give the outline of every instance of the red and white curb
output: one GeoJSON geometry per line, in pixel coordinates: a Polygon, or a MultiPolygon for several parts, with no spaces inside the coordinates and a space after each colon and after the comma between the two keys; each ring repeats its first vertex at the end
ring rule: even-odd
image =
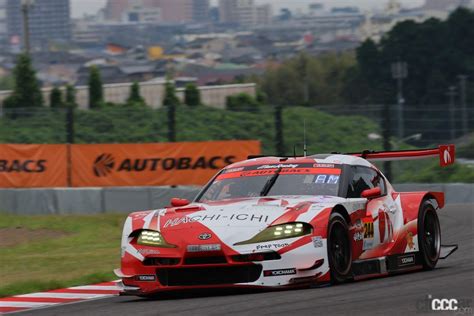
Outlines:
{"type": "Polygon", "coordinates": [[[120,287],[117,286],[115,282],[107,282],[98,284],[85,286],[79,286],[43,292],[21,295],[5,298],[0,298],[0,314],[12,312],[26,311],[31,309],[48,307],[62,304],[79,302],[94,299],[105,298],[115,296],[120,293],[120,287]]]}

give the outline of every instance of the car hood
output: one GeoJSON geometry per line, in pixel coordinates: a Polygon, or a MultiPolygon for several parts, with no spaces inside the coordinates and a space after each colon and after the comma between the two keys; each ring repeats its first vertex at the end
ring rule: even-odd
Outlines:
{"type": "MultiPolygon", "coordinates": [[[[178,235],[185,237],[191,234],[204,233],[210,233],[218,236],[223,241],[237,241],[250,237],[274,223],[282,223],[299,221],[309,222],[323,210],[345,201],[343,198],[327,196],[281,196],[277,197],[264,197],[227,200],[205,203],[194,203],[184,207],[161,210],[155,211],[158,218],[157,226],[165,236],[178,235]]],[[[197,236],[193,236],[193,240],[197,240],[197,236]]]]}
{"type": "Polygon", "coordinates": [[[256,227],[267,226],[283,215],[288,212],[297,210],[299,214],[304,214],[308,212],[312,215],[316,216],[322,209],[346,201],[342,198],[327,196],[284,196],[280,197],[273,197],[225,200],[206,203],[194,203],[188,206],[180,208],[173,208],[164,213],[161,221],[162,225],[161,229],[178,229],[181,223],[195,222],[214,227],[221,226],[229,227],[234,226],[256,227]]]}

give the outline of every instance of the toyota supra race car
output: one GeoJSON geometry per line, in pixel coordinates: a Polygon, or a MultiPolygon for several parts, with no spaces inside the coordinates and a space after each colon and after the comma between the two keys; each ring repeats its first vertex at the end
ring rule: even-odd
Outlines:
{"type": "Polygon", "coordinates": [[[435,149],[388,152],[366,152],[359,154],[331,154],[302,157],[256,157],[230,165],[219,172],[204,188],[192,203],[179,199],[172,199],[171,206],[162,209],[132,213],[125,221],[121,245],[121,268],[115,270],[124,294],[150,296],[163,291],[237,287],[284,288],[343,282],[415,270],[434,269],[439,259],[444,259],[456,250],[458,246],[441,246],[441,234],[437,211],[444,206],[444,194],[440,192],[396,192],[381,172],[369,161],[414,159],[438,156],[442,167],[454,163],[454,145],[446,145],[435,149]]]}

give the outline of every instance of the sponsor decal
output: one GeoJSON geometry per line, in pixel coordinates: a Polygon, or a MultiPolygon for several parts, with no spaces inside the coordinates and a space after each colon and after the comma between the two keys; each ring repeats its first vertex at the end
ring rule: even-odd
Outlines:
{"type": "Polygon", "coordinates": [[[322,248],[323,246],[323,240],[322,236],[313,236],[312,239],[313,246],[316,248],[322,248]]]}
{"type": "Polygon", "coordinates": [[[372,248],[374,243],[373,239],[364,239],[363,244],[363,248],[361,249],[365,250],[370,249],[372,248]]]}
{"type": "Polygon", "coordinates": [[[317,163],[312,166],[315,168],[333,168],[336,166],[333,164],[327,164],[321,163],[317,163]]]}
{"type": "Polygon", "coordinates": [[[136,212],[130,215],[134,219],[142,219],[146,217],[146,216],[150,214],[149,213],[148,211],[144,211],[140,212],[136,212]]]}
{"type": "Polygon", "coordinates": [[[231,222],[235,221],[240,222],[246,221],[255,222],[267,223],[269,219],[269,215],[258,215],[241,213],[237,214],[233,214],[225,215],[221,214],[205,215],[199,215],[179,217],[169,219],[165,222],[164,227],[174,227],[183,224],[195,222],[218,222],[216,221],[225,222],[231,222]]]}
{"type": "Polygon", "coordinates": [[[334,175],[330,175],[320,174],[315,177],[315,183],[318,184],[337,184],[339,181],[340,176],[334,175]]]}
{"type": "Polygon", "coordinates": [[[244,167],[240,167],[238,168],[233,168],[227,169],[223,172],[226,173],[230,173],[239,172],[244,170],[244,167]]]}
{"type": "Polygon", "coordinates": [[[256,250],[263,250],[278,249],[283,248],[289,246],[289,243],[275,243],[271,244],[266,244],[258,245],[256,246],[256,250]]]}
{"type": "Polygon", "coordinates": [[[149,282],[154,281],[156,280],[156,276],[154,275],[138,275],[137,277],[136,275],[136,280],[139,281],[149,282]]]}
{"type": "Polygon", "coordinates": [[[42,173],[46,171],[46,166],[47,160],[0,160],[0,173],[42,173]]]}
{"type": "Polygon", "coordinates": [[[286,269],[270,270],[265,270],[263,273],[264,277],[281,276],[288,275],[292,275],[296,274],[296,268],[290,268],[286,269]]]}
{"type": "Polygon", "coordinates": [[[416,264],[415,263],[415,255],[414,254],[410,255],[402,256],[398,257],[397,261],[397,265],[400,267],[412,265],[416,264]]]}
{"type": "Polygon", "coordinates": [[[206,244],[204,245],[188,245],[187,248],[187,252],[206,252],[221,251],[221,247],[222,248],[220,244],[206,244]]]}
{"type": "Polygon", "coordinates": [[[137,252],[144,256],[149,255],[155,255],[160,254],[160,251],[159,250],[151,249],[138,249],[137,252]]]}
{"type": "Polygon", "coordinates": [[[362,241],[364,236],[362,232],[355,232],[354,237],[353,236],[354,241],[362,241]]]}
{"type": "Polygon", "coordinates": [[[412,232],[407,232],[406,239],[408,248],[411,250],[413,250],[415,245],[414,242],[414,238],[412,237],[414,237],[412,232]]]}
{"type": "Polygon", "coordinates": [[[274,165],[264,165],[260,166],[257,168],[258,170],[265,169],[270,169],[287,168],[296,168],[300,165],[296,164],[276,164],[274,165]]]}
{"type": "Polygon", "coordinates": [[[210,233],[203,233],[201,234],[197,237],[201,240],[207,240],[213,237],[212,236],[210,233]]]}
{"type": "Polygon", "coordinates": [[[357,219],[355,223],[354,224],[354,228],[358,231],[364,232],[363,231],[364,227],[363,226],[362,220],[361,219],[357,219]]]}
{"type": "Polygon", "coordinates": [[[218,176],[217,180],[220,180],[232,178],[247,177],[266,176],[270,176],[274,174],[278,171],[279,166],[286,166],[281,168],[280,175],[294,175],[298,174],[305,175],[326,175],[325,182],[332,183],[338,183],[335,181],[339,181],[339,177],[338,177],[341,173],[341,169],[329,168],[314,168],[312,164],[288,165],[282,164],[280,165],[271,165],[255,166],[245,167],[243,171],[235,172],[224,172],[218,176]]]}
{"type": "Polygon", "coordinates": [[[238,176],[242,177],[246,177],[263,176],[271,175],[275,174],[276,170],[252,170],[248,171],[245,171],[238,174],[238,176]]]}
{"type": "Polygon", "coordinates": [[[113,172],[146,172],[180,170],[191,170],[206,169],[217,170],[227,165],[234,163],[236,158],[235,156],[219,156],[207,157],[203,156],[194,158],[188,157],[173,158],[161,157],[142,159],[136,159],[126,158],[117,163],[116,158],[111,154],[103,153],[96,158],[93,165],[93,172],[96,177],[105,177],[109,175],[113,172]]]}
{"type": "Polygon", "coordinates": [[[396,205],[393,203],[389,204],[391,205],[383,204],[383,210],[393,214],[396,213],[397,209],[396,205]]]}
{"type": "Polygon", "coordinates": [[[357,219],[354,224],[354,225],[350,228],[354,230],[354,234],[353,239],[355,241],[362,241],[364,238],[364,226],[361,219],[357,219]]]}

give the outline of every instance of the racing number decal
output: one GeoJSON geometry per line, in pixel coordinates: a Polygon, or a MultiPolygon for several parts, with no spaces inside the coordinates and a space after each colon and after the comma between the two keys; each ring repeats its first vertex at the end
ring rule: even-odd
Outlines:
{"type": "Polygon", "coordinates": [[[367,222],[364,221],[364,238],[373,238],[374,236],[374,225],[373,221],[367,222]]]}

